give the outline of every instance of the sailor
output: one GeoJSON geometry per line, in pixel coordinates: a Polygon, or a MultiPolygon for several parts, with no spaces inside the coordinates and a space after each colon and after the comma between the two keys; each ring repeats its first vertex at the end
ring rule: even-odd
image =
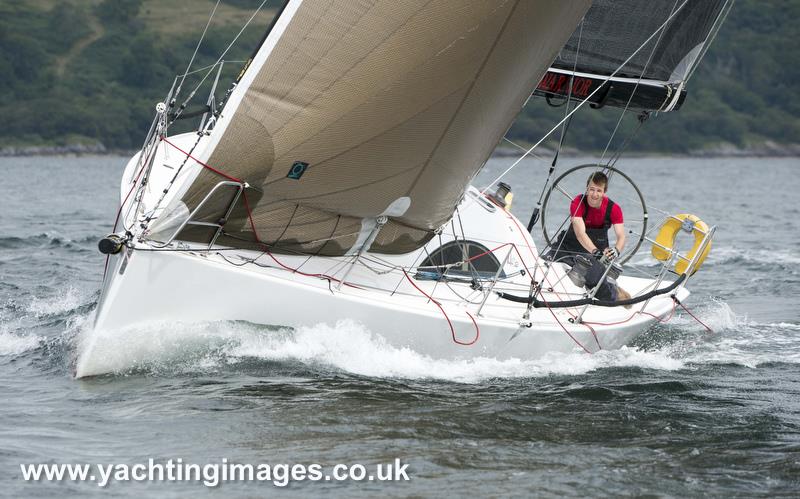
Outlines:
{"type": "Polygon", "coordinates": [[[572,264],[576,254],[587,254],[610,261],[619,256],[625,244],[625,235],[622,208],[605,195],[608,184],[608,177],[600,171],[595,171],[588,177],[586,188],[586,192],[578,195],[571,201],[570,212],[571,225],[567,230],[561,232],[548,256],[553,260],[572,264]],[[614,228],[616,239],[614,246],[609,245],[608,229],[614,228]]]}

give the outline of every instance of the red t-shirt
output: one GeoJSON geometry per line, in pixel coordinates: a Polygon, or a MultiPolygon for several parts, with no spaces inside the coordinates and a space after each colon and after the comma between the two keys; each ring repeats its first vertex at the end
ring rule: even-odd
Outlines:
{"type": "MultiPolygon", "coordinates": [[[[604,196],[599,208],[588,207],[588,213],[585,219],[585,224],[587,228],[602,228],[605,220],[605,215],[609,201],[608,197],[604,196]]],[[[584,213],[584,208],[589,205],[583,201],[585,194],[580,194],[573,199],[570,208],[571,217],[582,217],[584,213]]],[[[614,203],[611,212],[610,217],[612,225],[623,223],[623,214],[619,204],[614,203]]]]}

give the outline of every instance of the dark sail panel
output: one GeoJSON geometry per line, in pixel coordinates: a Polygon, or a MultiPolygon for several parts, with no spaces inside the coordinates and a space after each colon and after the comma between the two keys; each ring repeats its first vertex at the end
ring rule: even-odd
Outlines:
{"type": "Polygon", "coordinates": [[[710,34],[715,28],[729,2],[725,0],[656,0],[645,2],[638,0],[596,0],[580,25],[562,49],[536,90],[536,95],[565,97],[569,92],[571,79],[573,100],[582,100],[601,85],[604,86],[589,100],[599,105],[625,106],[633,93],[629,108],[643,110],[677,110],[685,95],[683,85],[701,56],[710,34]],[[663,31],[657,30],[669,19],[663,31]],[[628,63],[624,62],[641,47],[628,63]],[[604,81],[613,74],[611,81],[604,81]]]}

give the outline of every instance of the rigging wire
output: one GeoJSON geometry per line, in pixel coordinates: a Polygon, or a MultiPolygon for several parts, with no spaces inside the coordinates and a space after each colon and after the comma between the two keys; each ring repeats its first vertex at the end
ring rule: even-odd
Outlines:
{"type": "MultiPolygon", "coordinates": [[[[215,68],[219,64],[217,63],[210,64],[184,74],[187,75],[191,75],[195,74],[215,68]]],[[[222,62],[229,63],[244,63],[247,61],[241,60],[226,60],[222,62]]]]}
{"type": "MultiPolygon", "coordinates": [[[[599,160],[598,165],[602,165],[606,154],[618,131],[624,117],[629,108],[633,98],[645,74],[666,31],[663,24],[657,32],[659,33],[658,37],[636,82],[634,89],[624,107],[599,160]]],[[[649,115],[648,113],[642,113],[639,118],[639,123],[635,130],[626,138],[609,161],[606,168],[614,165],[631,142],[631,141],[638,133],[649,115]]],[[[530,232],[538,219],[538,214],[541,202],[541,198],[545,191],[553,171],[552,166],[536,208],[533,213],[528,228],[530,232]]],[[[676,0],[674,4],[671,12],[667,19],[667,23],[678,11],[678,0],[676,0]]],[[[558,230],[559,232],[569,220],[569,215],[561,225],[558,230]]],[[[553,166],[559,157],[557,153],[553,161],[553,166]]],[[[568,120],[562,130],[562,141],[564,130],[569,122],[568,120]]],[[[559,241],[559,250],[563,239],[559,241]]],[[[574,62],[577,64],[577,54],[574,62]]],[[[559,150],[563,144],[559,143],[559,150]]]]}
{"type": "MultiPolygon", "coordinates": [[[[509,172],[514,168],[566,121],[571,116],[584,106],[600,89],[605,87],[600,85],[586,97],[570,112],[566,118],[561,120],[552,128],[538,141],[533,145],[519,158],[494,180],[481,190],[481,194],[483,194],[505,176],[509,172]]],[[[609,81],[642,50],[647,43],[663,30],[676,14],[680,12],[689,0],[684,0],[680,7],[658,28],[620,65],[608,76],[603,80],[609,81]]]]}
{"type": "Polygon", "coordinates": [[[565,114],[565,119],[568,115],[569,117],[562,127],[558,147],[551,163],[547,178],[544,183],[535,207],[531,215],[527,228],[529,233],[538,221],[542,200],[546,189],[556,169],[557,162],[564,143],[567,131],[572,121],[572,117],[569,113],[574,85],[574,80],[577,70],[577,66],[582,40],[582,34],[585,20],[585,16],[580,23],[579,34],[573,66],[573,70],[570,76],[569,91],[566,99],[565,114]]]}
{"type": "Polygon", "coordinates": [[[214,67],[219,64],[227,53],[233,46],[258,13],[262,10],[263,6],[270,0],[263,0],[257,8],[251,15],[249,19],[245,23],[237,34],[220,55],[216,61],[206,73],[200,81],[191,92],[181,105],[179,109],[176,113],[175,120],[181,114],[183,110],[208,77],[212,72],[214,67]]]}
{"type": "Polygon", "coordinates": [[[209,27],[221,0],[217,0],[208,19],[204,29],[198,41],[185,71],[181,78],[180,82],[178,85],[175,95],[176,98],[179,94],[183,84],[189,72],[200,47],[209,27]]]}
{"type": "Polygon", "coordinates": [[[718,17],[705,41],[703,49],[701,53],[693,65],[689,73],[684,80],[688,80],[692,76],[707,52],[722,26],[733,7],[734,0],[726,0],[726,2],[723,6],[718,17]]]}
{"type": "MultiPolygon", "coordinates": [[[[580,53],[580,49],[582,41],[582,34],[585,21],[585,16],[580,23],[578,39],[572,73],[570,76],[569,90],[568,92],[565,110],[565,118],[569,113],[570,105],[574,87],[574,81],[577,70],[577,65],[580,53]]],[[[552,161],[552,168],[555,169],[561,150],[563,146],[567,131],[573,117],[570,116],[562,127],[561,134],[558,147],[552,161]]],[[[548,181],[552,174],[552,170],[551,173],[548,177],[548,181]]]]}
{"type": "MultiPolygon", "coordinates": [[[[602,165],[606,154],[619,128],[637,90],[655,54],[655,52],[659,45],[666,31],[666,29],[661,30],[657,39],[639,75],[632,91],[625,105],[604,149],[597,164],[602,165]]],[[[672,11],[669,17],[672,17],[679,0],[675,0],[672,11]]]]}
{"type": "MultiPolygon", "coordinates": [[[[525,147],[507,138],[507,136],[504,136],[503,139],[504,140],[517,148],[522,151],[526,151],[525,147]]],[[[537,154],[532,152],[528,155],[533,158],[540,161],[545,162],[550,161],[537,154]]]]}

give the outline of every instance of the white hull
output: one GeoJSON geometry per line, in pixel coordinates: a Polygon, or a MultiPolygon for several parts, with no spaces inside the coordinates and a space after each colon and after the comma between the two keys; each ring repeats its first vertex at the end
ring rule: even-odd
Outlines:
{"type": "MultiPolygon", "coordinates": [[[[529,326],[520,324],[526,306],[490,296],[479,317],[477,304],[439,298],[445,313],[404,281],[395,294],[344,286],[339,289],[324,279],[302,276],[280,268],[255,268],[235,267],[216,256],[177,252],[134,251],[125,256],[115,256],[99,306],[94,330],[85,339],[76,368],[76,377],[96,375],[131,367],[120,364],[119,357],[108,350],[115,347],[102,339],[110,334],[136,335],[136,328],[122,329],[133,324],[151,321],[182,322],[241,320],[259,324],[296,327],[333,324],[342,319],[354,319],[395,347],[406,347],[433,358],[450,359],[468,359],[477,357],[534,359],[547,353],[620,348],[631,341],[659,318],[671,313],[674,305],[669,296],[656,297],[648,303],[645,314],[636,313],[637,309],[590,307],[583,317],[586,324],[573,324],[568,321],[579,309],[548,310],[532,309],[529,326]],[[455,343],[448,320],[452,325],[456,340],[469,345],[455,343]],[[124,261],[124,273],[118,273],[124,261]]],[[[621,278],[620,283],[629,287],[646,284],[646,280],[621,278]]],[[[678,299],[684,299],[689,293],[681,288],[678,299]]],[[[282,263],[291,263],[291,257],[281,257],[282,263]]]]}
{"type": "MultiPolygon", "coordinates": [[[[489,202],[472,187],[457,208],[463,227],[454,234],[455,224],[444,226],[442,233],[416,252],[400,255],[365,254],[354,263],[353,257],[312,257],[266,253],[175,242],[160,250],[150,239],[163,239],[176,228],[168,223],[159,235],[135,234],[121,254],[111,256],[93,328],[82,339],[76,370],[78,378],[130,368],[143,359],[121,359],[112,338],[139,334],[135,325],[156,321],[182,323],[235,320],[275,326],[297,327],[334,324],[343,319],[355,320],[395,347],[405,347],[437,359],[468,359],[477,357],[534,359],[549,352],[594,351],[624,346],[659,319],[671,313],[675,304],[668,294],[629,308],[588,307],[578,324],[570,321],[582,313],[582,308],[561,309],[533,308],[525,319],[526,305],[501,299],[494,290],[527,297],[532,276],[545,284],[543,298],[549,302],[584,297],[585,290],[572,285],[560,264],[547,267],[538,256],[534,241],[514,216],[489,202]],[[482,278],[480,289],[474,289],[469,278],[439,282],[416,275],[418,265],[440,247],[465,238],[492,250],[497,267],[507,274],[491,289],[491,279],[482,278]]],[[[156,151],[155,166],[139,201],[128,195],[137,176],[138,155],[131,160],[121,182],[122,224],[136,234],[143,215],[159,203],[162,188],[173,176],[183,157],[162,144],[156,151]]],[[[617,283],[634,296],[653,290],[654,280],[622,276],[617,283]]],[[[171,139],[188,150],[195,137],[193,133],[171,139]]],[[[690,293],[680,286],[676,296],[682,300],[690,293]]]]}

